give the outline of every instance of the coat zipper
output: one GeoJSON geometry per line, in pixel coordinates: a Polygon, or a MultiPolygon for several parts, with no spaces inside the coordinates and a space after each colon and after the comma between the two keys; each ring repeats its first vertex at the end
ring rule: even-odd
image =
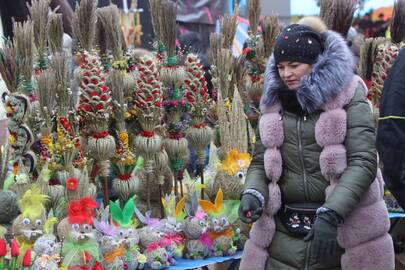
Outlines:
{"type": "Polygon", "coordinates": [[[297,126],[297,134],[299,153],[301,164],[303,176],[304,186],[304,190],[305,200],[307,201],[309,198],[307,187],[307,176],[305,168],[303,153],[302,138],[301,139],[302,131],[302,120],[306,121],[306,116],[305,114],[302,118],[301,115],[298,119],[297,126]]]}

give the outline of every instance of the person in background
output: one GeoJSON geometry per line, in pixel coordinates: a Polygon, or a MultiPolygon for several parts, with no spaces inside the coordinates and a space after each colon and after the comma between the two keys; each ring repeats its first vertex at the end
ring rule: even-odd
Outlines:
{"type": "Polygon", "coordinates": [[[387,187],[402,208],[405,209],[405,147],[404,143],[405,139],[405,75],[405,48],[403,48],[398,55],[396,60],[390,70],[387,78],[385,81],[380,104],[380,118],[377,133],[377,149],[381,160],[383,177],[387,187]]]}
{"type": "Polygon", "coordinates": [[[373,22],[371,18],[371,13],[366,13],[363,18],[359,21],[359,28],[363,31],[365,38],[368,38],[372,36],[372,32],[373,22]]]}
{"type": "Polygon", "coordinates": [[[385,37],[386,35],[386,30],[387,32],[389,22],[387,22],[384,18],[384,14],[382,13],[380,13],[378,17],[379,19],[373,23],[373,37],[385,37]]]}

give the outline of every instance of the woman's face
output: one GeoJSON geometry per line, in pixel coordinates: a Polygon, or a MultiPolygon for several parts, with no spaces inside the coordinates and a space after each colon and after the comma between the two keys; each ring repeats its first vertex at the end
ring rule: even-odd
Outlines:
{"type": "Polygon", "coordinates": [[[280,62],[277,66],[279,74],[282,80],[289,89],[295,89],[299,87],[301,79],[304,75],[309,74],[311,71],[311,65],[304,63],[297,62],[283,61],[284,62],[280,62]]]}

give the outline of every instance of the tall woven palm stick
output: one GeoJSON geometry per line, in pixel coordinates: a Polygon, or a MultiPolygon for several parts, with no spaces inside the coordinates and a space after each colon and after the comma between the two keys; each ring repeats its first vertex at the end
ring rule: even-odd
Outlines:
{"type": "Polygon", "coordinates": [[[180,191],[183,195],[182,184],[182,174],[189,157],[188,144],[184,134],[185,128],[182,119],[182,115],[187,109],[187,101],[184,97],[184,93],[181,85],[185,75],[183,67],[179,65],[176,53],[176,4],[167,0],[151,0],[152,14],[159,14],[162,16],[153,18],[153,23],[156,28],[158,35],[157,48],[159,57],[161,57],[162,65],[159,71],[160,77],[165,88],[165,99],[164,106],[166,110],[166,117],[168,136],[164,141],[165,148],[170,160],[170,166],[175,176],[175,190],[176,196],[178,191],[177,181],[180,181],[180,191]]]}
{"type": "Polygon", "coordinates": [[[121,204],[124,204],[128,199],[134,195],[135,191],[135,187],[137,179],[133,173],[136,165],[136,159],[129,146],[129,136],[125,126],[125,114],[127,110],[127,106],[124,99],[124,75],[121,71],[115,70],[111,70],[109,77],[109,80],[111,84],[111,89],[113,100],[114,119],[116,124],[117,140],[115,155],[112,160],[112,165],[114,177],[113,182],[113,188],[119,196],[121,204]]]}
{"type": "Polygon", "coordinates": [[[87,139],[87,149],[89,156],[95,160],[100,168],[100,175],[103,179],[104,191],[104,201],[107,206],[109,201],[108,192],[108,185],[110,164],[110,160],[115,152],[115,139],[110,135],[108,130],[112,104],[110,93],[110,89],[105,85],[106,75],[102,72],[100,63],[97,57],[83,53],[86,60],[81,63],[82,77],[80,87],[81,93],[81,97],[78,108],[78,113],[83,117],[87,130],[83,131],[87,139]]]}
{"type": "MultiPolygon", "coordinates": [[[[212,129],[206,125],[204,120],[209,106],[209,99],[207,85],[205,79],[205,74],[202,66],[197,56],[193,54],[189,54],[186,58],[185,68],[186,72],[186,79],[184,82],[185,97],[186,96],[191,105],[190,114],[192,118],[192,127],[188,129],[186,136],[191,145],[195,148],[198,156],[198,163],[200,172],[201,184],[204,185],[205,149],[212,139],[212,129]]],[[[204,199],[204,187],[201,190],[201,198],[204,199]]]]}
{"type": "Polygon", "coordinates": [[[46,64],[47,54],[47,31],[49,8],[49,0],[32,0],[30,7],[28,4],[28,8],[30,13],[31,19],[33,22],[35,36],[35,44],[37,49],[37,53],[36,70],[42,70],[46,68],[47,62],[46,64]]]}
{"type": "Polygon", "coordinates": [[[160,136],[155,133],[155,127],[160,124],[162,115],[162,85],[158,77],[156,64],[152,58],[148,56],[144,56],[140,61],[139,70],[139,74],[133,99],[134,101],[134,106],[138,111],[138,120],[142,128],[142,130],[135,140],[136,149],[145,158],[145,169],[148,180],[147,190],[148,194],[147,198],[148,208],[151,209],[150,186],[154,172],[154,164],[153,157],[158,153],[161,148],[162,141],[160,136]]]}

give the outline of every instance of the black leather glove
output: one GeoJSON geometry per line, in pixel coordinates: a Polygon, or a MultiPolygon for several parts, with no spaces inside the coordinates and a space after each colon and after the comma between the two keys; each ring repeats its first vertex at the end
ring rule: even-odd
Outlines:
{"type": "Polygon", "coordinates": [[[313,225],[311,230],[308,234],[304,239],[305,243],[306,242],[313,240],[311,252],[311,256],[317,261],[323,261],[329,258],[337,253],[338,246],[337,239],[337,230],[338,226],[342,223],[342,218],[335,212],[331,210],[319,214],[316,219],[313,225]]]}
{"type": "Polygon", "coordinates": [[[259,219],[263,212],[263,209],[258,198],[251,194],[244,194],[241,199],[241,200],[239,208],[239,216],[242,221],[243,222],[247,224],[253,223],[254,222],[259,219]]]}

